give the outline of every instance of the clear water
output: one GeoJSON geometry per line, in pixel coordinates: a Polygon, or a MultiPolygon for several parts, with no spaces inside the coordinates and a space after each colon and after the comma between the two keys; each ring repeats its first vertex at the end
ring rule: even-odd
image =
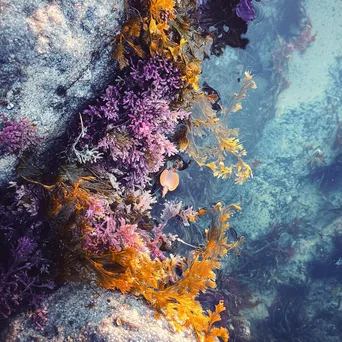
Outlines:
{"type": "Polygon", "coordinates": [[[256,20],[250,24],[247,36],[250,40],[246,50],[227,48],[222,56],[212,58],[205,63],[202,78],[220,93],[223,105],[227,105],[233,93],[238,91],[244,70],[252,71],[258,88],[249,91],[242,110],[231,115],[231,128],[239,127],[240,137],[248,152],[247,161],[253,168],[254,178],[239,186],[211,177],[210,171],[193,164],[182,174],[183,184],[174,196],[182,199],[185,204],[201,207],[220,201],[227,203],[239,203],[244,210],[232,219],[232,226],[238,234],[246,237],[238,257],[234,254],[229,256],[219,277],[219,293],[202,297],[205,304],[222,298],[227,301],[228,315],[224,317],[228,322],[232,341],[341,341],[342,251],[342,108],[341,104],[342,66],[342,22],[340,18],[342,3],[312,0],[302,1],[262,0],[255,3],[257,15],[256,20]]]}

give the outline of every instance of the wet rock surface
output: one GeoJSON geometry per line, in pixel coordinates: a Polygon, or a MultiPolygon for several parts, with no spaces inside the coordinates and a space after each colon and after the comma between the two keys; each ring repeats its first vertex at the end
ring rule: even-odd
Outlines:
{"type": "Polygon", "coordinates": [[[156,313],[143,301],[131,295],[123,295],[115,291],[105,291],[104,289],[81,284],[68,284],[61,288],[42,304],[41,317],[37,318],[37,314],[28,313],[19,315],[11,321],[8,327],[0,336],[1,341],[12,342],[29,342],[34,341],[38,342],[49,341],[80,341],[107,342],[111,341],[120,342],[146,342],[197,341],[190,333],[182,332],[177,334],[172,331],[169,324],[163,317],[156,319],[156,313]]]}
{"type": "MultiPolygon", "coordinates": [[[[73,0],[52,2],[47,0],[9,1],[5,0],[0,3],[1,18],[0,25],[0,112],[11,118],[18,119],[24,116],[38,126],[40,134],[52,140],[63,132],[71,117],[91,99],[97,96],[109,83],[116,65],[111,56],[113,38],[120,29],[120,21],[123,14],[123,0],[108,1],[104,0],[86,1],[78,2],[73,0]]],[[[0,159],[0,169],[5,171],[0,173],[0,182],[7,180],[11,175],[14,163],[11,157],[2,155],[0,159]]]]}

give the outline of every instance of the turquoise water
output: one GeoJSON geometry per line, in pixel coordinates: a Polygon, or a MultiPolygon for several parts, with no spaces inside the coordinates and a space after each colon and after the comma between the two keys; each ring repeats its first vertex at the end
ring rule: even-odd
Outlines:
{"type": "Polygon", "coordinates": [[[313,1],[265,1],[255,2],[257,17],[249,26],[247,37],[251,40],[244,51],[226,48],[223,55],[206,61],[202,78],[219,92],[224,104],[228,104],[230,97],[239,87],[239,81],[245,70],[251,70],[258,88],[248,92],[242,111],[231,114],[231,126],[240,128],[240,138],[248,152],[247,161],[253,168],[254,178],[241,185],[235,186],[219,180],[208,180],[208,171],[194,166],[189,175],[200,184],[196,189],[198,195],[190,197],[190,192],[184,189],[182,198],[189,196],[191,204],[202,206],[207,202],[222,200],[228,203],[237,202],[242,206],[242,211],[231,222],[238,235],[246,237],[239,256],[230,255],[222,272],[219,284],[222,293],[215,298],[228,298],[228,309],[233,341],[340,341],[342,334],[340,326],[341,319],[342,241],[342,202],[341,183],[342,171],[340,134],[342,113],[341,102],[341,90],[342,72],[340,35],[342,31],[339,15],[342,9],[341,4],[313,1]]]}

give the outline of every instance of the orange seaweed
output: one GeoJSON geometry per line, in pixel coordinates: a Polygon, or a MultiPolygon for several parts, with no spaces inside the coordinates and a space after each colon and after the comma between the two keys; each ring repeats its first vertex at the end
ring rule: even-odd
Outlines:
{"type": "Polygon", "coordinates": [[[229,334],[225,328],[214,328],[213,324],[220,320],[220,313],[225,309],[222,301],[216,306],[215,312],[204,312],[201,305],[196,299],[200,292],[204,292],[209,288],[214,288],[216,276],[214,271],[220,267],[221,258],[239,244],[241,240],[228,242],[226,232],[229,228],[228,221],[234,211],[241,209],[238,205],[225,206],[217,204],[214,209],[209,212],[212,217],[212,224],[206,232],[206,247],[195,251],[191,252],[186,260],[174,257],[168,258],[162,261],[158,259],[152,260],[148,254],[139,252],[131,248],[127,248],[121,251],[111,251],[101,256],[88,256],[87,259],[98,275],[99,284],[108,289],[118,289],[124,293],[129,291],[137,295],[141,295],[157,310],[173,323],[176,330],[192,327],[200,341],[214,341],[215,337],[220,336],[224,341],[228,340],[229,334]],[[183,271],[182,276],[177,276],[175,270],[179,266],[183,271]],[[117,272],[111,270],[119,267],[123,271],[117,272]]]}

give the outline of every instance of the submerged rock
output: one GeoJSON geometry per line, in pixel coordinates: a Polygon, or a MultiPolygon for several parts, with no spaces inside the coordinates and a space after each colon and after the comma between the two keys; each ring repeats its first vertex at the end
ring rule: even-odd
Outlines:
{"type": "Polygon", "coordinates": [[[121,342],[133,341],[138,342],[167,342],[171,341],[186,342],[197,341],[190,333],[182,332],[177,334],[172,331],[169,324],[162,316],[159,320],[155,317],[156,313],[143,301],[131,295],[122,295],[118,292],[105,290],[101,288],[96,288],[96,293],[90,285],[76,284],[70,284],[61,288],[41,305],[44,318],[28,314],[22,314],[12,320],[8,327],[0,338],[3,342],[60,341],[79,341],[108,342],[112,341],[121,342]],[[34,317],[37,323],[33,322],[34,317]]]}
{"type": "MultiPolygon", "coordinates": [[[[86,101],[94,97],[103,90],[110,81],[116,65],[111,56],[113,38],[120,29],[119,21],[123,12],[123,0],[108,1],[104,0],[87,0],[80,2],[73,0],[61,2],[52,2],[48,0],[5,0],[1,2],[0,45],[1,52],[0,61],[0,112],[11,118],[26,117],[39,127],[40,134],[52,139],[61,134],[71,116],[84,106],[86,101]]],[[[9,172],[0,174],[0,183],[8,177],[9,172]]],[[[0,157],[0,166],[4,163],[0,157]]]]}

